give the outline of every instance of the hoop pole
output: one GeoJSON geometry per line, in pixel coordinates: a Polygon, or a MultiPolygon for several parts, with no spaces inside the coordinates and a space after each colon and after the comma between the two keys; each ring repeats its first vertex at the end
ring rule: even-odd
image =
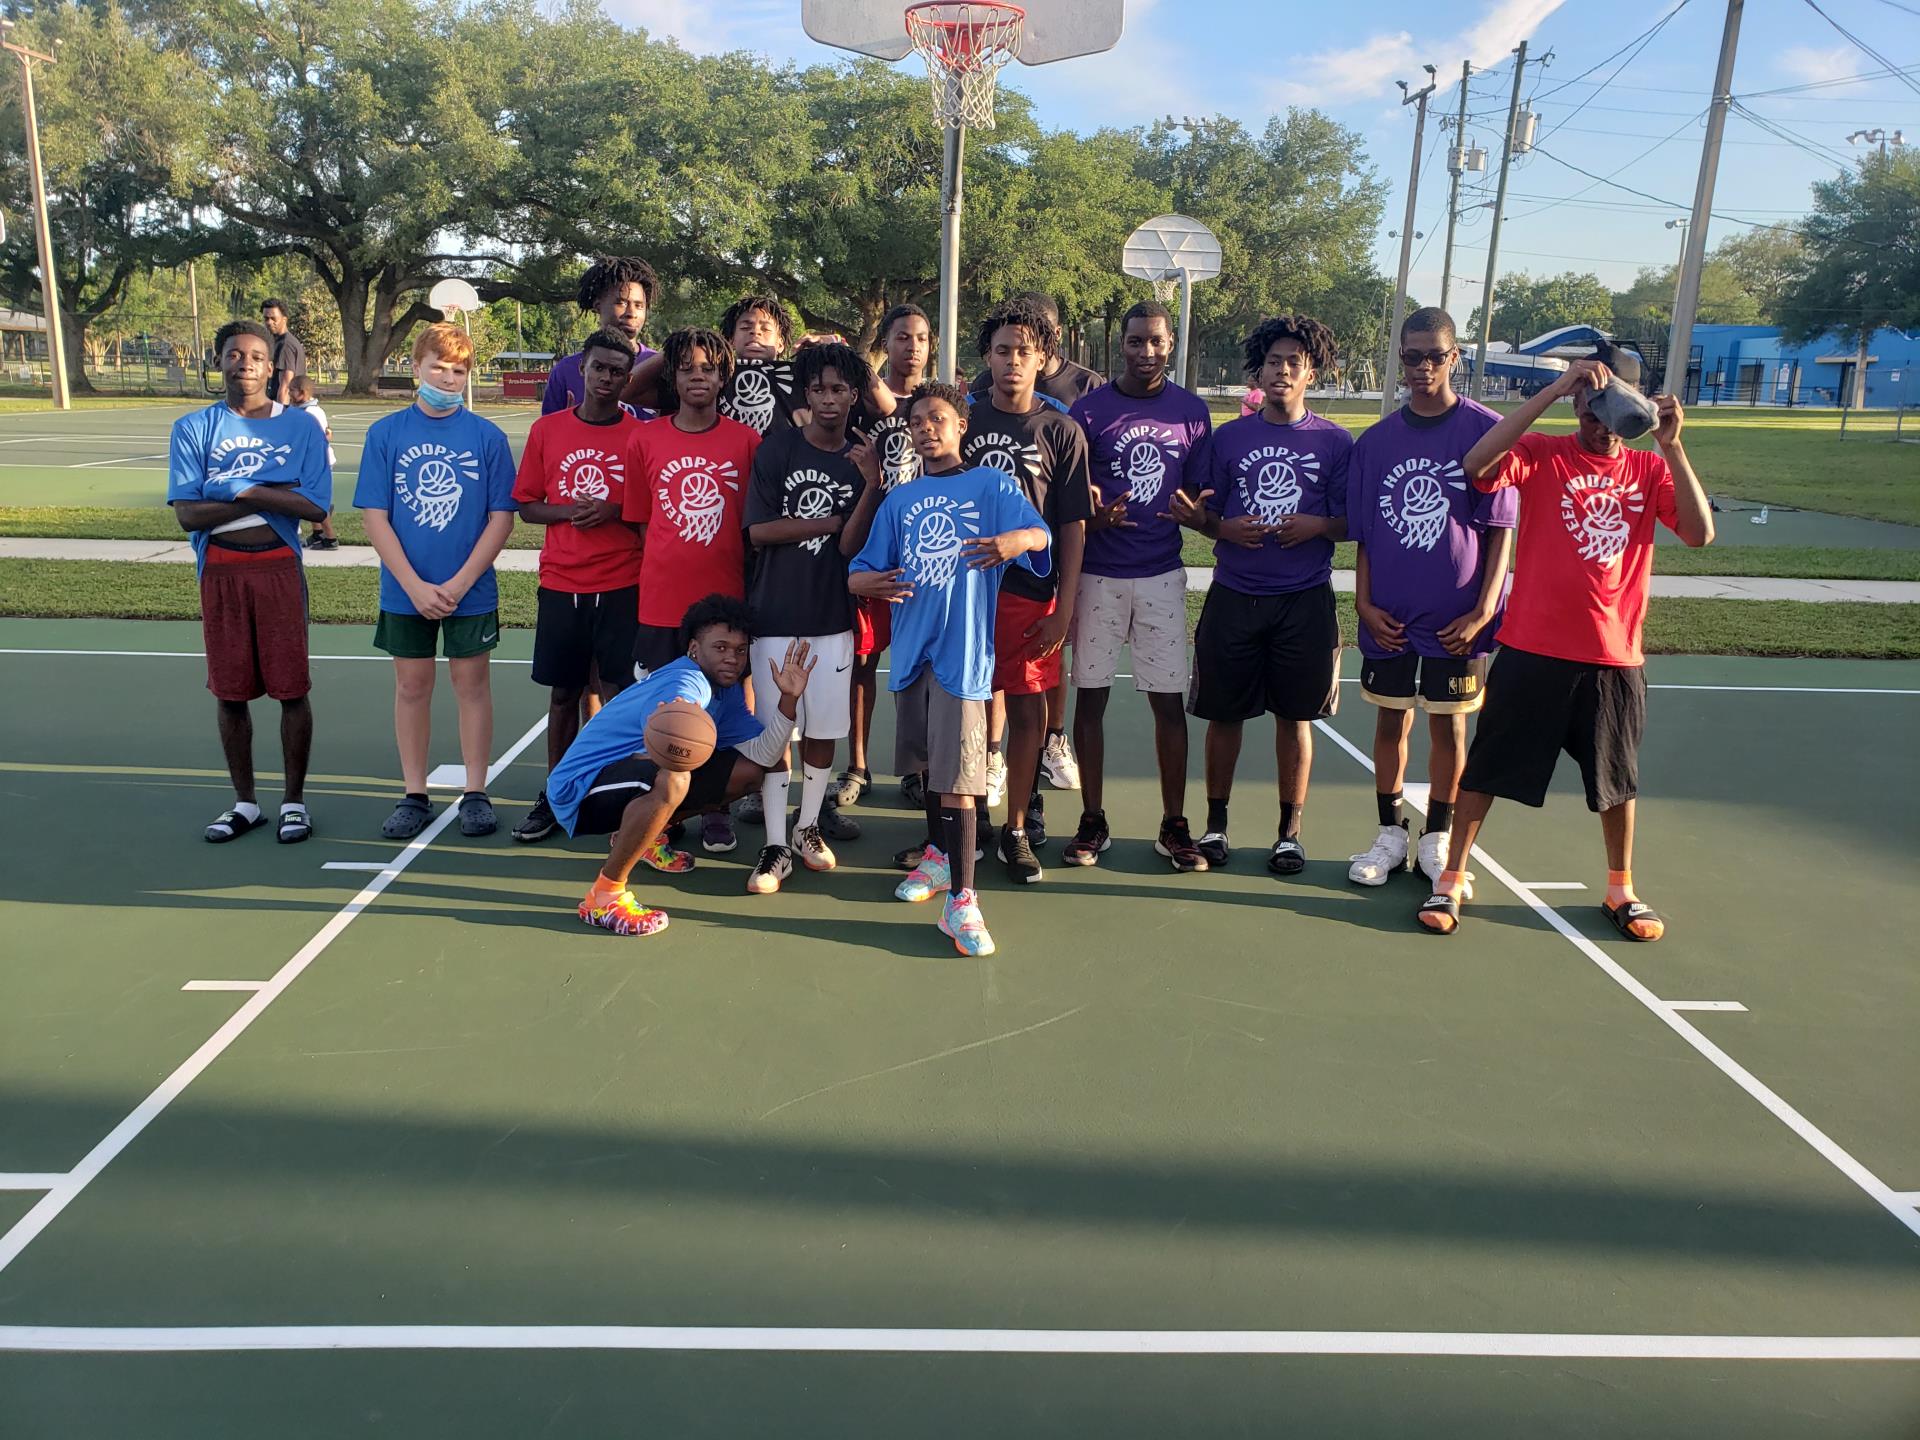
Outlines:
{"type": "Polygon", "coordinates": [[[961,218],[962,219],[965,126],[955,125],[944,131],[940,260],[939,322],[936,373],[941,381],[952,382],[955,376],[959,327],[958,315],[961,218]]]}
{"type": "Polygon", "coordinates": [[[1176,370],[1183,388],[1192,388],[1193,378],[1191,374],[1190,345],[1192,314],[1192,276],[1188,269],[1181,267],[1178,272],[1179,288],[1179,310],[1176,370]]]}

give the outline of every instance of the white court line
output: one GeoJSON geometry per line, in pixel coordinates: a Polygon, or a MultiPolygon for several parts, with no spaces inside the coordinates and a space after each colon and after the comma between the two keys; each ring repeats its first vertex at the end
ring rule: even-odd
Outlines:
{"type": "MultiPolygon", "coordinates": [[[[1489,855],[1477,844],[1471,852],[1481,865],[1598,968],[1669,1027],[1681,1039],[1759,1103],[1916,1236],[1920,1238],[1920,1212],[1902,1202],[1897,1192],[1660,998],[1489,855]]],[[[1313,723],[1371,774],[1372,759],[1322,719],[1313,723]]]]}
{"type": "Polygon", "coordinates": [[[1584,891],[1587,887],[1583,882],[1561,881],[1550,881],[1546,882],[1519,882],[1526,889],[1532,891],[1584,891]]]}
{"type": "Polygon", "coordinates": [[[47,1191],[66,1178],[62,1172],[0,1172],[0,1191],[47,1191]]]}
{"type": "MultiPolygon", "coordinates": [[[[1744,685],[1715,685],[1668,683],[1649,683],[1646,688],[1650,690],[1693,691],[1732,693],[1771,694],[1854,695],[1878,695],[1898,697],[1920,696],[1920,689],[1869,687],[1821,687],[1744,685]]],[[[1355,685],[1360,683],[1359,677],[1343,677],[1337,683],[1355,685]]]]}
{"type": "MultiPolygon", "coordinates": [[[[457,817],[457,809],[448,807],[375,876],[205,1042],[64,1176],[0,1239],[0,1271],[4,1271],[41,1232],[218,1057],[275,1001],[292,983],[457,817]]],[[[545,732],[548,721],[543,714],[489,769],[489,783],[545,732]]]]}
{"type": "Polygon", "coordinates": [[[933,1329],[568,1325],[316,1325],[273,1327],[96,1327],[0,1326],[0,1351],[131,1353],[381,1350],[598,1350],[839,1353],[1162,1355],[1347,1355],[1602,1359],[1804,1361],[1920,1361],[1920,1336],[1663,1335],[1487,1332],[933,1329]]]}
{"type": "Polygon", "coordinates": [[[449,762],[434,767],[427,776],[428,788],[453,789],[464,789],[466,772],[464,764],[449,762]]]}
{"type": "Polygon", "coordinates": [[[1707,1000],[1695,1001],[1671,1000],[1665,1002],[1666,1008],[1673,1011],[1684,1011],[1735,1013],[1749,1013],[1747,1008],[1743,1003],[1734,1001],[1711,1001],[1707,1000]]]}
{"type": "Polygon", "coordinates": [[[267,982],[259,980],[190,980],[181,986],[182,992],[244,992],[257,991],[263,988],[267,982]]]}
{"type": "Polygon", "coordinates": [[[331,861],[322,864],[322,870],[378,873],[392,868],[392,862],[331,861]]]}
{"type": "Polygon", "coordinates": [[[1910,1206],[1920,1209],[1920,1191],[1900,1192],[1898,1198],[1910,1206]]]}

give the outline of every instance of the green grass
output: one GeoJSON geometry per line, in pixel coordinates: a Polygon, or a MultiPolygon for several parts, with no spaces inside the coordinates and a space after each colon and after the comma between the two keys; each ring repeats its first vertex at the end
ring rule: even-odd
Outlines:
{"type": "MultiPolygon", "coordinates": [[[[1647,652],[1825,658],[1920,659],[1920,605],[1826,604],[1724,600],[1656,599],[1651,602],[1645,640],[1647,652]]],[[[199,594],[193,568],[177,564],[0,559],[0,614],[28,618],[113,618],[191,620],[199,618],[199,594]]],[[[308,575],[313,622],[372,624],[377,612],[376,576],[371,569],[313,569],[308,575]]],[[[523,572],[499,574],[501,623],[510,628],[530,628],[535,622],[537,577],[523,572]]],[[[1344,638],[1351,644],[1355,625],[1351,597],[1341,596],[1339,606],[1344,638]]],[[[1197,620],[1202,596],[1188,596],[1190,624],[1197,620]]]]}
{"type": "MultiPolygon", "coordinates": [[[[182,396],[103,394],[94,396],[74,395],[72,404],[75,410],[105,410],[162,406],[177,406],[187,402],[182,396]]],[[[35,413],[57,414],[43,388],[37,396],[15,390],[10,393],[0,393],[0,414],[35,413]]]]}
{"type": "MultiPolygon", "coordinates": [[[[185,538],[170,509],[160,505],[149,508],[121,508],[52,506],[0,507],[0,535],[37,538],[176,540],[185,538]]],[[[336,534],[343,544],[362,545],[368,543],[358,512],[350,508],[337,510],[333,521],[336,534]]],[[[508,540],[508,549],[538,550],[543,537],[543,528],[519,523],[508,540]]]]}

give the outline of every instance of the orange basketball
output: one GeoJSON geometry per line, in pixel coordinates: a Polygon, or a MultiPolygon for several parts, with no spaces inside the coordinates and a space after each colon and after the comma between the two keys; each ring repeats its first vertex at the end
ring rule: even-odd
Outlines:
{"type": "Polygon", "coordinates": [[[711,757],[716,747],[717,737],[713,720],[705,710],[685,700],[673,700],[656,708],[646,722],[644,733],[646,753],[661,769],[683,772],[696,770],[711,757]]]}

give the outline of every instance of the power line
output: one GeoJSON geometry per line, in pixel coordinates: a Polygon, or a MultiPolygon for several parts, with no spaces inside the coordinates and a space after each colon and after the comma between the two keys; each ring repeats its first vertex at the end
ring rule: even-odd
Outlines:
{"type": "MultiPolygon", "coordinates": [[[[1606,176],[1597,176],[1537,146],[1534,152],[1542,155],[1553,162],[1595,181],[1640,197],[1668,209],[1687,209],[1681,203],[1668,200],[1620,183],[1606,176]]],[[[1748,226],[1797,233],[1799,227],[1747,220],[1715,210],[1708,213],[1714,218],[1748,226]]]]}
{"type": "Polygon", "coordinates": [[[1646,30],[1577,76],[1556,86],[1542,95],[1537,92],[1533,98],[1545,99],[1585,79],[1629,50],[1633,51],[1607,81],[1599,82],[1595,94],[1602,92],[1667,24],[1684,9],[1689,0],[1680,0],[1646,30]]]}
{"type": "Polygon", "coordinates": [[[1802,0],[1806,5],[1857,48],[1881,65],[1891,71],[1911,89],[1920,95],[1920,82],[1831,17],[1815,0],[1802,0]]]}
{"type": "MultiPolygon", "coordinates": [[[[1640,153],[1618,167],[1606,177],[1590,176],[1596,183],[1612,183],[1611,177],[1630,168],[1676,137],[1683,130],[1701,118],[1703,111],[1690,116],[1666,136],[1656,142],[1640,153]]],[[[1529,218],[1549,211],[1556,207],[1550,204],[1515,218],[1529,218]]],[[[1585,194],[1595,187],[1590,185],[1576,192],[1574,199],[1585,194]]],[[[1533,147],[1536,153],[1549,154],[1537,145],[1533,147]]]]}
{"type": "MultiPolygon", "coordinates": [[[[1885,69],[1848,76],[1748,93],[1737,98],[1750,99],[1779,96],[1795,96],[1806,99],[1821,99],[1831,103],[1846,103],[1858,97],[1820,97],[1803,95],[1805,91],[1832,88],[1878,79],[1902,76],[1920,70],[1920,66],[1905,66],[1894,69],[1885,69]]],[[[1920,15],[1920,10],[1913,10],[1913,14],[1920,15]]]]}
{"type": "Polygon", "coordinates": [[[1842,153],[1802,136],[1771,120],[1752,111],[1736,98],[1730,102],[1734,112],[1768,133],[1778,136],[1806,153],[1843,169],[1850,163],[1850,158],[1842,153]]]}

